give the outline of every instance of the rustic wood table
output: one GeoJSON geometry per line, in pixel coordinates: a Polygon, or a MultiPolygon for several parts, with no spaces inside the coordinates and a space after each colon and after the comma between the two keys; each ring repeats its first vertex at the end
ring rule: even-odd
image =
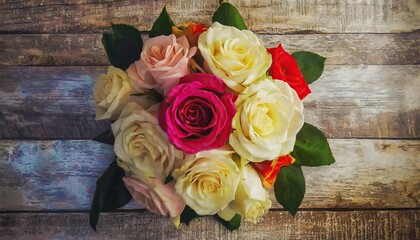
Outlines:
{"type": "MultiPolygon", "coordinates": [[[[230,232],[209,217],[203,217],[176,231],[170,220],[149,213],[132,203],[123,210],[102,214],[96,234],[89,226],[88,213],[96,179],[114,158],[112,147],[89,140],[109,127],[107,121],[95,121],[92,88],[94,78],[105,71],[109,63],[101,43],[101,33],[110,30],[110,22],[131,24],[143,31],[148,31],[165,3],[161,1],[30,0],[24,1],[0,0],[0,239],[216,239],[420,239],[420,2],[416,0],[330,0],[231,1],[243,15],[250,29],[258,33],[267,46],[273,47],[280,43],[290,52],[301,50],[313,51],[327,58],[324,75],[312,85],[313,93],[304,100],[306,121],[320,128],[326,133],[337,162],[333,165],[319,168],[304,167],[307,186],[307,193],[299,211],[294,218],[277,203],[260,224],[243,223],[239,231],[230,232]]],[[[166,0],[168,10],[176,24],[192,20],[209,24],[212,14],[218,5],[218,0],[166,0]]]]}

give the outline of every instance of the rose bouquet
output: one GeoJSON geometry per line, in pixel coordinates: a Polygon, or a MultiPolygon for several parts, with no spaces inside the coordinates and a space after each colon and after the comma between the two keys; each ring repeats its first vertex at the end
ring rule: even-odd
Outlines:
{"type": "Polygon", "coordinates": [[[89,215],[91,226],[96,229],[100,211],[108,211],[121,207],[133,199],[150,211],[171,218],[176,227],[200,216],[211,215],[231,230],[237,229],[242,219],[256,224],[268,211],[272,204],[268,191],[274,190],[276,200],[294,215],[304,197],[305,184],[301,166],[314,166],[327,165],[334,162],[327,140],[320,130],[304,122],[302,99],[312,92],[307,85],[320,77],[323,70],[325,58],[309,52],[298,52],[290,55],[280,46],[267,49],[256,35],[247,29],[243,19],[235,7],[228,3],[222,3],[212,17],[213,23],[208,26],[191,22],[180,26],[175,25],[164,8],[150,31],[148,39],[143,41],[139,30],[127,25],[112,25],[112,33],[103,35],[102,42],[112,65],[107,72],[96,79],[94,87],[94,100],[96,104],[96,120],[112,119],[111,129],[98,136],[95,140],[113,145],[116,158],[98,180],[89,215]]]}

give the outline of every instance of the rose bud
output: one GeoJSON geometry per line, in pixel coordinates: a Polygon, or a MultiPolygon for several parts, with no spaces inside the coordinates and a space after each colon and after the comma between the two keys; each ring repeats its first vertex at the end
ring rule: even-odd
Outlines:
{"type": "Polygon", "coordinates": [[[264,187],[268,188],[272,188],[276,179],[278,173],[283,166],[287,166],[294,163],[295,159],[289,154],[284,156],[283,156],[273,160],[268,160],[258,163],[252,163],[254,167],[258,170],[259,173],[264,186],[264,187]]]}
{"type": "Polygon", "coordinates": [[[296,91],[300,99],[304,99],[311,91],[302,74],[294,58],[282,48],[281,44],[276,48],[271,48],[267,49],[272,56],[272,64],[269,71],[273,79],[277,80],[281,80],[289,84],[291,88],[296,91]]]}

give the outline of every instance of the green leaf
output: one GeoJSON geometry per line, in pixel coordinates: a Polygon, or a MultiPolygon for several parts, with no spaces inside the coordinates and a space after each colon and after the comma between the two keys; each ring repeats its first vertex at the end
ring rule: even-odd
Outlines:
{"type": "Polygon", "coordinates": [[[317,54],[310,52],[300,51],[292,54],[292,56],[296,61],[303,76],[306,82],[309,84],[313,82],[318,79],[321,75],[324,69],[324,65],[326,58],[323,57],[317,54]]]}
{"type": "Polygon", "coordinates": [[[291,154],[296,160],[295,164],[306,166],[316,166],[329,165],[335,162],[334,158],[327,140],[324,134],[318,129],[310,124],[304,123],[302,128],[297,135],[295,144],[293,152],[291,154]]]}
{"type": "Polygon", "coordinates": [[[96,188],[90,210],[89,217],[89,221],[92,228],[96,231],[96,227],[99,219],[100,212],[114,210],[119,208],[125,205],[132,199],[131,195],[124,185],[122,178],[124,175],[124,171],[118,166],[116,161],[113,161],[98,180],[97,180],[96,184],[96,188]]]}
{"type": "Polygon", "coordinates": [[[216,22],[216,21],[223,25],[236,27],[237,29],[242,30],[247,29],[246,25],[241,15],[237,9],[231,4],[226,2],[221,4],[214,14],[212,18],[212,22],[216,22]]]}
{"type": "Polygon", "coordinates": [[[111,129],[109,129],[100,134],[92,140],[99,142],[111,145],[113,145],[115,141],[115,139],[111,129]]]}
{"type": "Polygon", "coordinates": [[[104,33],[102,39],[102,43],[106,51],[109,60],[111,64],[115,67],[125,70],[133,63],[140,58],[140,54],[143,46],[143,41],[142,41],[140,32],[135,28],[131,26],[123,24],[118,24],[116,25],[112,24],[113,33],[104,33]]]}
{"type": "Polygon", "coordinates": [[[294,165],[285,166],[281,168],[276,180],[274,184],[274,190],[277,201],[287,210],[294,216],[304,197],[306,189],[305,186],[305,180],[300,166],[293,164],[294,165]]]}
{"type": "Polygon", "coordinates": [[[182,213],[181,212],[180,221],[181,223],[185,223],[187,225],[194,219],[200,217],[197,213],[188,206],[185,206],[185,207],[182,213]]]}
{"type": "Polygon", "coordinates": [[[174,178],[170,175],[168,176],[167,176],[164,183],[165,185],[171,182],[174,178]]]}
{"type": "Polygon", "coordinates": [[[241,216],[239,214],[235,214],[235,216],[229,221],[227,221],[223,219],[216,214],[215,216],[214,214],[214,218],[220,223],[231,231],[233,231],[239,228],[241,223],[241,216]]]}
{"type": "Polygon", "coordinates": [[[174,26],[175,25],[173,21],[171,19],[166,9],[166,5],[162,10],[162,11],[157,19],[154,23],[150,32],[149,35],[150,38],[162,35],[168,35],[172,34],[172,26],[174,26]]]}
{"type": "Polygon", "coordinates": [[[147,90],[143,93],[139,93],[131,94],[131,96],[147,96],[145,97],[150,98],[158,102],[162,102],[164,98],[163,95],[162,95],[154,89],[150,89],[148,90],[147,90]]]}

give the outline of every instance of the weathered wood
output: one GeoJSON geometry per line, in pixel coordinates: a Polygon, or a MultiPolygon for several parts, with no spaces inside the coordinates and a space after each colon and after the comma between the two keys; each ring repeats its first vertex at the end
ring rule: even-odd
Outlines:
{"type": "MultiPolygon", "coordinates": [[[[412,208],[420,206],[420,164],[418,157],[420,153],[420,141],[412,140],[356,140],[330,139],[330,144],[337,163],[333,165],[315,168],[305,167],[304,171],[307,185],[307,191],[301,207],[306,208],[412,208]]],[[[95,186],[96,180],[115,158],[112,146],[90,141],[77,140],[59,141],[21,141],[1,140],[0,145],[0,209],[4,211],[71,210],[84,210],[89,209],[95,186]]],[[[272,191],[271,196],[274,209],[281,207],[276,201],[272,191]]],[[[140,208],[135,203],[126,208],[140,208]]]]}
{"type": "MultiPolygon", "coordinates": [[[[280,42],[287,51],[292,52],[303,50],[315,52],[327,58],[326,64],[368,64],[377,65],[382,64],[395,65],[416,64],[420,64],[420,31],[415,33],[399,34],[307,34],[285,35],[259,35],[263,40],[267,47],[276,47],[280,42]]],[[[6,34],[0,36],[0,45],[3,49],[3,53],[0,57],[0,64],[8,65],[110,65],[101,42],[101,34],[28,34],[22,35],[6,34]]],[[[142,36],[146,38],[147,34],[142,36]]]]}
{"type": "MultiPolygon", "coordinates": [[[[420,138],[420,132],[420,94],[420,83],[420,69],[416,66],[411,65],[395,66],[366,66],[328,65],[320,79],[311,85],[313,93],[304,100],[306,121],[320,127],[328,137],[335,138],[363,137],[372,138],[420,138]]],[[[71,138],[88,139],[92,138],[106,129],[109,123],[105,121],[99,122],[94,120],[95,111],[92,99],[92,87],[95,77],[106,72],[106,67],[30,67],[0,66],[0,73],[0,117],[0,138],[16,138],[49,139],[71,138]]]]}
{"type": "MultiPolygon", "coordinates": [[[[0,31],[7,32],[42,33],[54,33],[101,32],[110,28],[111,21],[115,23],[124,23],[134,25],[143,31],[148,31],[160,12],[165,3],[172,18],[177,24],[192,21],[210,23],[212,15],[219,4],[219,0],[207,1],[181,1],[177,0],[152,2],[144,0],[140,1],[128,0],[115,2],[111,1],[104,1],[96,2],[83,0],[63,1],[42,0],[38,1],[31,0],[29,1],[7,1],[0,5],[0,31]]],[[[234,0],[228,1],[236,5],[251,30],[267,33],[320,32],[326,33],[363,32],[385,33],[394,32],[409,32],[420,28],[419,15],[419,2],[414,0],[403,1],[395,0],[368,0],[363,2],[342,0],[332,2],[328,0],[312,1],[299,0],[295,1],[277,1],[263,0],[257,1],[245,0],[234,0]]]]}
{"type": "Polygon", "coordinates": [[[93,100],[93,79],[100,74],[106,72],[106,67],[48,68],[5,67],[0,67],[0,110],[0,138],[41,138],[45,139],[60,138],[92,138],[109,128],[109,121],[95,121],[95,112],[93,100]]]}
{"type": "Polygon", "coordinates": [[[327,211],[306,211],[297,213],[294,219],[289,213],[282,211],[270,211],[261,222],[257,224],[243,222],[239,230],[231,232],[209,217],[200,218],[192,221],[189,226],[182,225],[177,231],[169,219],[143,212],[106,213],[101,215],[97,233],[90,229],[87,213],[30,213],[12,214],[4,213],[0,214],[0,235],[6,239],[13,239],[17,236],[22,239],[147,239],[277,239],[379,239],[383,240],[394,239],[420,239],[419,222],[420,210],[407,210],[403,211],[345,211],[341,212],[327,211]]]}

